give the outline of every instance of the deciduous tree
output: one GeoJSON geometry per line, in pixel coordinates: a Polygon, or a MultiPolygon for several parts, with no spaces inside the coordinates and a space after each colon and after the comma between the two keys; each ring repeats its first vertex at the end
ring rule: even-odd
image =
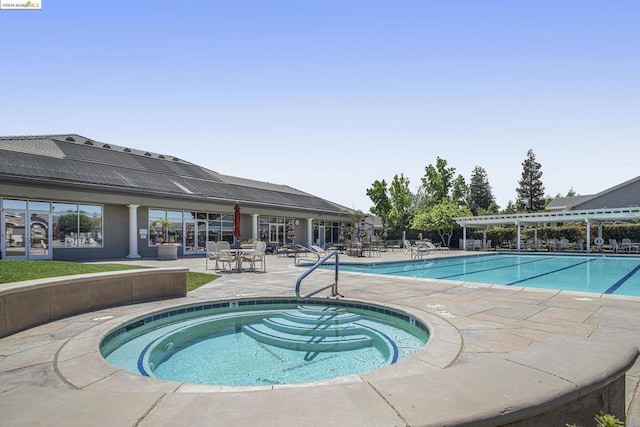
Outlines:
{"type": "Polygon", "coordinates": [[[390,195],[391,209],[389,213],[389,224],[393,235],[397,237],[401,234],[403,230],[407,230],[410,226],[413,218],[413,213],[412,206],[413,196],[409,188],[410,180],[402,174],[395,175],[390,185],[389,192],[390,195]]]}
{"type": "Polygon", "coordinates": [[[450,241],[453,234],[453,229],[459,226],[453,218],[459,217],[472,216],[471,211],[466,207],[462,207],[455,202],[448,200],[444,200],[439,203],[426,210],[416,214],[413,220],[412,228],[416,230],[423,230],[429,232],[437,232],[441,239],[444,246],[450,246],[450,241]]]}
{"type": "Polygon", "coordinates": [[[390,200],[386,182],[383,179],[382,181],[376,180],[372,185],[372,187],[366,190],[366,193],[374,204],[370,209],[370,212],[381,218],[383,224],[389,224],[389,215],[392,209],[392,205],[390,200]]]}

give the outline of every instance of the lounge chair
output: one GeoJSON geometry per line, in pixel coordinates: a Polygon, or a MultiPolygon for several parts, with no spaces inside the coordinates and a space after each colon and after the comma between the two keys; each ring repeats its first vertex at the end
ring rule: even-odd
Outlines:
{"type": "Polygon", "coordinates": [[[311,245],[311,250],[315,253],[319,255],[321,257],[327,254],[327,251],[316,245],[311,245]]]}
{"type": "Polygon", "coordinates": [[[483,250],[491,250],[492,248],[492,241],[490,238],[488,241],[487,239],[483,246],[483,250]]]}
{"type": "Polygon", "coordinates": [[[266,270],[266,243],[261,241],[254,242],[252,251],[241,255],[242,262],[249,262],[253,271],[257,270],[256,269],[256,263],[260,263],[264,273],[266,270]]]}
{"type": "MultiPolygon", "coordinates": [[[[437,246],[432,243],[432,242],[427,241],[423,243],[425,244],[425,246],[431,251],[439,252],[440,251],[449,251],[449,247],[445,246],[437,246]]],[[[474,244],[474,250],[475,248],[475,242],[474,244]]],[[[482,242],[480,241],[479,241],[480,243],[482,242]]],[[[481,247],[480,245],[479,249],[481,247]]]]}
{"type": "Polygon", "coordinates": [[[569,243],[568,239],[564,238],[562,239],[561,239],[559,244],[559,248],[561,251],[568,250],[569,250],[569,243]]]}
{"type": "Polygon", "coordinates": [[[429,247],[427,246],[426,242],[420,242],[415,245],[411,245],[409,241],[405,239],[403,242],[405,251],[410,253],[412,259],[417,258],[422,258],[425,254],[428,255],[430,251],[429,247]]]}

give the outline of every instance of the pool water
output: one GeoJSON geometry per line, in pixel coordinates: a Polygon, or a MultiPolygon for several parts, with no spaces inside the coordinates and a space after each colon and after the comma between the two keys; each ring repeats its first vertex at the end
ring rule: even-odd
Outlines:
{"type": "Polygon", "coordinates": [[[614,256],[548,255],[530,254],[489,254],[484,255],[453,257],[400,262],[369,264],[348,264],[340,266],[341,271],[346,271],[420,278],[443,279],[491,284],[512,285],[553,289],[636,296],[640,296],[640,257],[614,256]]]}
{"type": "Polygon", "coordinates": [[[428,332],[425,326],[405,315],[390,315],[365,309],[320,306],[302,307],[288,305],[284,307],[244,310],[237,307],[215,310],[210,314],[183,313],[168,319],[154,314],[155,321],[134,321],[120,329],[122,333],[112,334],[103,340],[100,350],[107,361],[130,372],[152,377],[189,383],[238,386],[300,383],[340,377],[381,368],[413,355],[424,346],[428,339],[428,332]],[[314,317],[321,321],[310,323],[314,317]]]}

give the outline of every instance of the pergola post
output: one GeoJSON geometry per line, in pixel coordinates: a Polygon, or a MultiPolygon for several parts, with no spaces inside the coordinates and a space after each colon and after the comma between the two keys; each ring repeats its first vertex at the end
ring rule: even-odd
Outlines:
{"type": "Polygon", "coordinates": [[[486,247],[486,239],[487,227],[486,225],[483,229],[483,249],[487,248],[486,247]]]}
{"type": "Polygon", "coordinates": [[[463,250],[466,250],[466,223],[463,227],[463,250]]]}
{"type": "Polygon", "coordinates": [[[517,251],[520,252],[521,250],[521,225],[520,221],[516,221],[517,229],[517,251]]]}

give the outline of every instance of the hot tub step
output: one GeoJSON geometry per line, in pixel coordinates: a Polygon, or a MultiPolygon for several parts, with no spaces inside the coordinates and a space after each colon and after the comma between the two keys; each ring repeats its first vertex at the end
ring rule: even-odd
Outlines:
{"type": "Polygon", "coordinates": [[[305,324],[341,324],[353,322],[361,319],[362,315],[347,312],[331,314],[332,313],[324,314],[308,313],[297,311],[299,312],[288,312],[282,313],[282,317],[294,322],[305,324]]]}
{"type": "Polygon", "coordinates": [[[278,347],[295,350],[316,352],[327,351],[336,351],[357,349],[372,346],[374,341],[372,337],[363,334],[340,336],[303,336],[275,330],[263,324],[243,325],[243,332],[260,342],[278,347]]]}
{"type": "Polygon", "coordinates": [[[352,323],[343,324],[327,323],[316,325],[306,323],[302,324],[285,318],[274,317],[263,320],[263,324],[275,330],[303,336],[341,336],[361,334],[365,333],[366,329],[352,323]]]}

